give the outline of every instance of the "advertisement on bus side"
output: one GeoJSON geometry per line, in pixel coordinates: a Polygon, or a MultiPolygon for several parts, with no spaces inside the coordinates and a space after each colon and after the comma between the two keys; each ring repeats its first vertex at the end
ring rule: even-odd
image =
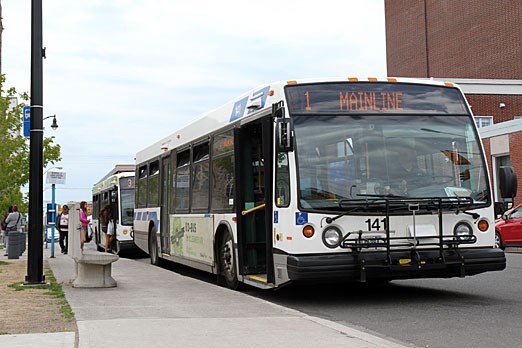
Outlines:
{"type": "Polygon", "coordinates": [[[199,217],[192,216],[184,217],[170,215],[170,230],[171,252],[172,255],[193,259],[210,264],[212,264],[213,260],[212,235],[213,237],[213,218],[201,216],[199,217]]]}

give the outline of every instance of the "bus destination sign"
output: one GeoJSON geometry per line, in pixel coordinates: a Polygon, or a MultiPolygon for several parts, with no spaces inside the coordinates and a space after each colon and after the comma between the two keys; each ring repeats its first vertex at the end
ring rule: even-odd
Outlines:
{"type": "Polygon", "coordinates": [[[135,178],[133,177],[123,177],[119,179],[120,181],[120,188],[123,189],[134,189],[135,187],[135,178]]]}
{"type": "Polygon", "coordinates": [[[314,84],[287,86],[286,91],[290,112],[294,114],[327,113],[382,113],[429,114],[468,114],[462,95],[457,89],[441,86],[389,83],[324,83],[320,84],[314,84]]]}

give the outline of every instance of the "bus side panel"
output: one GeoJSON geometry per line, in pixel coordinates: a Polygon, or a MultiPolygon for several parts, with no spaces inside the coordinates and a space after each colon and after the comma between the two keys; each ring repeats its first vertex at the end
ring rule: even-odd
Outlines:
{"type": "Polygon", "coordinates": [[[202,215],[170,215],[170,229],[171,255],[185,258],[197,261],[209,265],[214,265],[213,237],[214,233],[214,225],[212,216],[208,214],[202,215]]]}
{"type": "Polygon", "coordinates": [[[142,208],[140,209],[135,209],[134,214],[134,241],[137,247],[147,253],[149,253],[148,246],[149,231],[149,227],[151,223],[156,227],[156,232],[159,231],[159,208],[142,208]]]}

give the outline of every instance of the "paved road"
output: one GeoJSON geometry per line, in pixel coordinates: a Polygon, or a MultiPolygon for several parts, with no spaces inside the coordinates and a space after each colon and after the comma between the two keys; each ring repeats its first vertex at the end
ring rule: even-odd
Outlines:
{"type": "MultiPolygon", "coordinates": [[[[385,286],[368,286],[360,284],[301,286],[290,286],[274,291],[263,291],[247,287],[243,292],[311,315],[340,323],[380,336],[393,338],[419,347],[442,348],[452,347],[467,348],[509,348],[521,346],[522,336],[522,253],[517,254],[507,254],[508,266],[505,271],[488,273],[462,279],[411,280],[395,281],[385,286]]],[[[171,270],[207,282],[215,282],[215,276],[173,264],[166,267],[171,270]]],[[[142,259],[144,263],[149,259],[142,259]]]]}
{"type": "Polygon", "coordinates": [[[290,287],[269,293],[256,290],[246,290],[252,295],[316,316],[352,326],[360,329],[390,337],[422,347],[457,347],[461,348],[520,347],[522,342],[522,254],[508,254],[508,268],[502,272],[493,272],[462,279],[413,280],[395,281],[386,286],[336,285],[305,287],[290,287]]]}

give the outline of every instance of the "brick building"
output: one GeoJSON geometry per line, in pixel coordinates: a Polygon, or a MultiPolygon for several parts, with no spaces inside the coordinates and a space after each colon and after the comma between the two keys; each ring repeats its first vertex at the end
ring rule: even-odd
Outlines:
{"type": "Polygon", "coordinates": [[[509,0],[385,0],[387,63],[388,76],[431,78],[457,83],[463,90],[475,116],[483,141],[491,171],[496,199],[501,200],[498,196],[496,171],[498,166],[511,164],[519,176],[518,194],[514,203],[522,203],[522,153],[519,149],[522,144],[522,41],[522,2],[509,0]]]}
{"type": "MultiPolygon", "coordinates": [[[[497,168],[503,165],[511,165],[518,175],[518,193],[514,203],[517,204],[521,202],[522,194],[520,190],[522,170],[521,150],[522,146],[522,119],[505,122],[491,126],[482,128],[480,133],[482,138],[485,151],[487,155],[488,164],[490,168],[497,168]]],[[[497,171],[493,169],[492,174],[493,182],[497,182],[497,171]]],[[[502,201],[498,194],[498,190],[495,191],[496,201],[502,201]]]]}

